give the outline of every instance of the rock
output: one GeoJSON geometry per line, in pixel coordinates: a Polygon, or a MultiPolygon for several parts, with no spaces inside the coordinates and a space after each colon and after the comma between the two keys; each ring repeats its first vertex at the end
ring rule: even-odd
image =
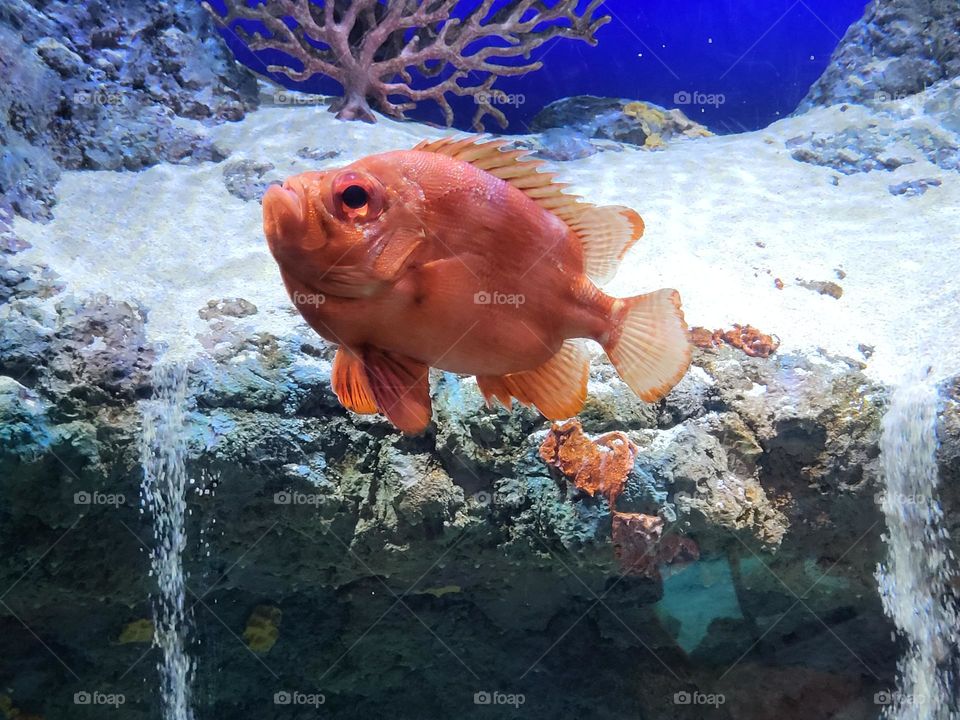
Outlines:
{"type": "Polygon", "coordinates": [[[237,318],[248,317],[256,314],[258,310],[254,304],[242,298],[225,298],[218,300],[209,300],[206,307],[199,310],[198,315],[205,320],[210,320],[216,318],[228,317],[237,318]]]}
{"type": "MultiPolygon", "coordinates": [[[[650,406],[635,400],[605,361],[594,361],[582,424],[585,435],[624,434],[637,449],[615,503],[580,490],[548,467],[538,453],[550,425],[529,408],[487,408],[473,379],[433,373],[434,422],[423,437],[404,437],[378,416],[358,416],[341,408],[330,388],[332,347],[305,330],[278,337],[257,326],[259,315],[242,298],[220,298],[207,305],[211,355],[189,359],[185,436],[190,487],[184,560],[190,586],[223,622],[197,623],[197,654],[219,681],[199,703],[228,713],[272,702],[273,685],[251,682],[252,649],[291,687],[317,688],[330,708],[353,707],[377,717],[399,702],[425,717],[455,716],[479,689],[460,663],[483,670],[484,685],[524,692],[555,718],[594,708],[590,717],[699,717],[702,706],[676,706],[675,693],[719,693],[744,716],[794,712],[797,702],[816,703],[819,712],[858,711],[856,701],[890,684],[897,662],[872,575],[885,550],[877,494],[880,420],[888,390],[869,382],[858,362],[814,352],[751,357],[728,346],[696,351],[690,372],[666,398],[650,406]],[[616,694],[581,679],[585,655],[620,688],[616,694]],[[757,710],[741,699],[751,681],[757,685],[757,710]],[[878,675],[875,684],[833,634],[878,675]],[[797,667],[811,668],[793,686],[786,682],[797,667]]],[[[139,512],[141,402],[151,394],[156,351],[146,339],[143,310],[116,297],[78,298],[69,286],[47,298],[22,282],[43,272],[0,256],[15,271],[0,312],[0,584],[11,589],[0,608],[0,625],[11,650],[0,657],[0,678],[27,713],[67,716],[75,689],[58,664],[42,661],[13,612],[69,663],[89,656],[135,707],[151,708],[159,680],[152,662],[122,677],[150,640],[148,595],[155,590],[138,537],[152,543],[152,521],[139,512]],[[98,503],[105,496],[123,496],[124,502],[98,503]]],[[[960,382],[944,384],[939,457],[945,516],[957,538],[960,474],[960,382]]]]}
{"type": "Polygon", "coordinates": [[[74,77],[80,75],[84,69],[84,63],[81,57],[54,38],[44,37],[36,42],[35,47],[38,54],[49,67],[56,71],[63,77],[74,77]]]}
{"type": "Polygon", "coordinates": [[[830,167],[846,175],[877,170],[892,170],[924,159],[945,170],[960,170],[960,139],[955,128],[956,111],[953,104],[960,83],[958,79],[941,83],[906,99],[872,103],[869,109],[862,107],[846,127],[831,132],[815,132],[788,140],[785,145],[791,150],[791,156],[798,161],[830,167]]]}
{"type": "Polygon", "coordinates": [[[322,150],[318,148],[306,147],[306,146],[299,149],[296,154],[302,159],[317,161],[322,161],[334,158],[340,155],[342,151],[340,150],[322,150]]]}
{"type": "Polygon", "coordinates": [[[931,187],[939,187],[942,183],[941,179],[933,178],[922,178],[915,180],[907,181],[889,186],[889,192],[893,195],[903,195],[907,197],[913,197],[922,195],[931,187]]]}
{"type": "Polygon", "coordinates": [[[252,75],[236,63],[229,51],[215,36],[215,27],[202,7],[184,0],[146,5],[117,0],[92,4],[45,3],[38,7],[18,1],[0,11],[0,124],[0,195],[19,214],[32,220],[49,219],[55,199],[54,190],[61,169],[139,170],[162,161],[180,163],[222,160],[225,155],[211,144],[200,121],[208,123],[237,120],[257,105],[257,87],[252,75]]]}
{"type": "Polygon", "coordinates": [[[812,87],[798,108],[799,113],[814,107],[844,103],[884,102],[913,95],[941,81],[956,78],[960,73],[960,8],[956,3],[939,0],[875,0],[868,4],[863,18],[851,26],[833,54],[828,68],[812,87]]]}
{"type": "Polygon", "coordinates": [[[843,293],[842,287],[833,281],[808,281],[797,278],[797,283],[799,286],[817,293],[838,299],[842,297],[843,293]]]}
{"type": "Polygon", "coordinates": [[[788,525],[787,518],[775,508],[758,480],[756,458],[761,452],[750,431],[744,433],[746,445],[737,447],[734,462],[716,435],[726,438],[723,427],[738,420],[713,414],[689,421],[668,430],[642,431],[637,441],[641,448],[637,461],[639,472],[652,478],[655,485],[666,488],[672,505],[676,508],[677,521],[703,548],[708,533],[719,531],[744,531],[759,546],[776,546],[781,542],[788,525]],[[738,476],[730,466],[735,463],[743,474],[738,476]]]}
{"type": "Polygon", "coordinates": [[[846,175],[875,170],[883,170],[892,171],[902,166],[916,162],[918,153],[914,147],[895,155],[891,154],[890,145],[896,142],[896,137],[889,132],[883,132],[875,128],[850,127],[836,134],[822,134],[815,133],[801,141],[794,142],[791,156],[798,161],[832,168],[846,175]]]}
{"type": "Polygon", "coordinates": [[[538,113],[531,124],[531,129],[537,133],[556,128],[571,130],[586,138],[598,138],[628,143],[649,149],[659,149],[665,142],[675,139],[705,137],[712,134],[707,128],[687,118],[680,109],[667,110],[655,104],[624,99],[607,98],[585,95],[565,98],[550,103],[538,113]]]}
{"type": "Polygon", "coordinates": [[[12,206],[7,202],[0,199],[0,254],[15,254],[31,246],[14,232],[12,228],[12,224],[14,212],[12,206]]]}
{"type": "Polygon", "coordinates": [[[563,128],[550,128],[539,135],[539,146],[534,154],[538,157],[561,162],[588,157],[598,152],[597,148],[583,135],[576,131],[563,128]]]}
{"type": "Polygon", "coordinates": [[[224,183],[229,193],[242,200],[248,201],[261,198],[269,184],[282,184],[278,178],[268,181],[262,180],[263,176],[274,169],[274,164],[267,162],[259,162],[251,160],[240,160],[234,162],[226,163],[223,168],[224,183]]]}

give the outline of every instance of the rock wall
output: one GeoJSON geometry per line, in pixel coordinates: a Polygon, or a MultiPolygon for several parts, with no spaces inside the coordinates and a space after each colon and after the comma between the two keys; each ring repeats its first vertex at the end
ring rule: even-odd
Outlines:
{"type": "MultiPolygon", "coordinates": [[[[663,402],[647,406],[633,398],[608,364],[595,365],[582,424],[589,435],[620,429],[641,449],[618,507],[661,518],[665,536],[680,536],[699,550],[698,563],[663,566],[659,575],[631,575],[616,560],[607,501],[586,495],[547,467],[537,453],[549,425],[532,411],[487,410],[474,382],[438,372],[433,379],[434,425],[424,437],[405,439],[380,418],[349,415],[329,390],[332,349],[307,330],[288,338],[242,331],[234,315],[257,316],[251,303],[220,298],[197,311],[208,320],[210,355],[190,362],[188,581],[194,623],[198,719],[254,712],[300,718],[308,708],[273,703],[278,691],[323,694],[325,710],[337,717],[480,717],[488,708],[473,703],[475,692],[522,693],[525,713],[537,717],[697,718],[704,708],[683,703],[684,693],[724,694],[717,718],[830,716],[877,718],[874,693],[892,685],[897,650],[877,597],[873,572],[883,553],[876,444],[887,391],[867,381],[856,362],[814,354],[749,358],[732,349],[698,351],[691,372],[663,402]]],[[[140,402],[152,393],[151,369],[159,355],[144,338],[145,310],[132,303],[104,297],[77,299],[42,268],[23,266],[7,254],[0,298],[0,585],[11,588],[0,606],[0,629],[8,650],[0,656],[0,681],[12,707],[45,717],[98,718],[102,708],[75,705],[76,692],[122,693],[124,718],[149,718],[156,712],[156,651],[150,651],[148,555],[153,530],[139,503],[140,402]]],[[[942,420],[944,487],[957,487],[957,428],[955,390],[942,420]]]]}
{"type": "Polygon", "coordinates": [[[160,162],[196,162],[224,157],[204,136],[203,123],[240,119],[257,104],[257,85],[251,74],[236,63],[220,39],[202,6],[192,0],[146,3],[129,0],[101,0],[83,3],[7,0],[0,7],[0,211],[11,210],[30,219],[48,219],[55,200],[54,189],[61,169],[135,170],[160,162]]]}
{"type": "Polygon", "coordinates": [[[952,0],[871,0],[862,19],[851,26],[833,54],[830,65],[821,77],[812,87],[798,108],[799,113],[814,107],[844,103],[883,102],[915,94],[934,84],[960,76],[960,5],[952,0]]]}

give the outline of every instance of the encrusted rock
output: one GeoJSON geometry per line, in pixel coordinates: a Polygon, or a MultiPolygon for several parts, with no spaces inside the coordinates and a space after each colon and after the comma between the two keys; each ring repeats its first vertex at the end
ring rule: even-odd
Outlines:
{"type": "Polygon", "coordinates": [[[565,98],[552,102],[537,114],[531,124],[531,129],[535,131],[548,131],[552,128],[572,128],[586,138],[598,138],[627,143],[651,149],[658,149],[666,142],[674,139],[704,137],[712,134],[707,128],[691,120],[679,109],[668,110],[652,103],[630,100],[583,95],[565,98]]]}
{"type": "Polygon", "coordinates": [[[915,94],[941,80],[955,78],[960,74],[960,6],[949,0],[873,0],[867,7],[863,18],[851,26],[833,54],[830,64],[822,76],[811,88],[799,108],[801,112],[819,105],[891,100],[915,94]]]}

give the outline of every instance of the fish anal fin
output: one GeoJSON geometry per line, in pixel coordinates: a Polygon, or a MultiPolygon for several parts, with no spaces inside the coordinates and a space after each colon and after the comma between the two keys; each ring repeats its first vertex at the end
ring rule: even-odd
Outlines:
{"type": "Polygon", "coordinates": [[[565,419],[576,415],[582,408],[586,398],[590,356],[583,340],[572,339],[564,342],[559,352],[542,365],[534,369],[500,376],[482,376],[477,378],[481,390],[489,401],[492,396],[509,406],[509,397],[515,398],[523,404],[535,406],[549,420],[565,419]]]}
{"type": "Polygon", "coordinates": [[[476,379],[478,386],[484,398],[488,408],[492,408],[494,401],[499,401],[503,407],[510,409],[511,405],[512,396],[502,376],[477,376],[476,379]]]}
{"type": "Polygon", "coordinates": [[[339,347],[334,358],[331,377],[333,390],[341,404],[346,408],[354,412],[362,414],[373,414],[377,412],[377,407],[361,359],[355,354],[343,347],[339,347]]]}
{"type": "Polygon", "coordinates": [[[402,432],[415,435],[424,431],[431,420],[431,404],[429,392],[429,368],[420,362],[404,356],[373,348],[366,348],[363,354],[364,368],[374,400],[378,409],[402,432]]]}
{"type": "Polygon", "coordinates": [[[612,279],[621,261],[628,251],[643,234],[644,224],[640,216],[632,209],[622,206],[592,206],[585,209],[574,219],[567,222],[581,240],[584,258],[584,273],[596,283],[601,284],[612,279]]]}

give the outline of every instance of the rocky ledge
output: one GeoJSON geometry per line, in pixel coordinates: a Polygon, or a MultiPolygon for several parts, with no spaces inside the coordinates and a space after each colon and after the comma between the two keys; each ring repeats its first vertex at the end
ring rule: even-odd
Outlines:
{"type": "MultiPolygon", "coordinates": [[[[650,406],[635,400],[607,363],[595,361],[580,439],[606,470],[604,434],[619,433],[633,447],[616,507],[542,459],[551,426],[531,410],[486,409],[474,381],[436,372],[433,379],[434,422],[424,437],[401,437],[379,416],[353,416],[339,406],[328,384],[333,349],[307,330],[285,337],[242,330],[238,318],[256,318],[256,306],[239,298],[216,298],[197,311],[207,321],[206,355],[188,360],[188,468],[191,477],[185,558],[195,632],[199,718],[263,710],[276,717],[300,717],[304,706],[274,705],[275,692],[314,693],[336,717],[481,715],[474,693],[501,692],[537,716],[696,718],[703,709],[683,698],[713,696],[718,717],[877,717],[874,694],[892,685],[897,653],[875,589],[874,571],[884,552],[878,496],[878,436],[887,390],[866,379],[858,362],[817,353],[750,357],[733,348],[698,350],[688,374],[665,400],[650,406]]],[[[141,511],[142,416],[162,353],[145,339],[146,308],[116,298],[73,296],[46,268],[23,266],[7,255],[0,276],[0,584],[9,588],[0,607],[0,626],[8,643],[0,667],[8,707],[43,717],[94,717],[99,708],[74,705],[74,692],[122,693],[126,718],[153,717],[157,682],[148,597],[153,589],[146,549],[153,543],[150,518],[141,511]]],[[[941,460],[944,486],[957,488],[960,477],[960,395],[957,381],[944,387],[941,460]]]]}

